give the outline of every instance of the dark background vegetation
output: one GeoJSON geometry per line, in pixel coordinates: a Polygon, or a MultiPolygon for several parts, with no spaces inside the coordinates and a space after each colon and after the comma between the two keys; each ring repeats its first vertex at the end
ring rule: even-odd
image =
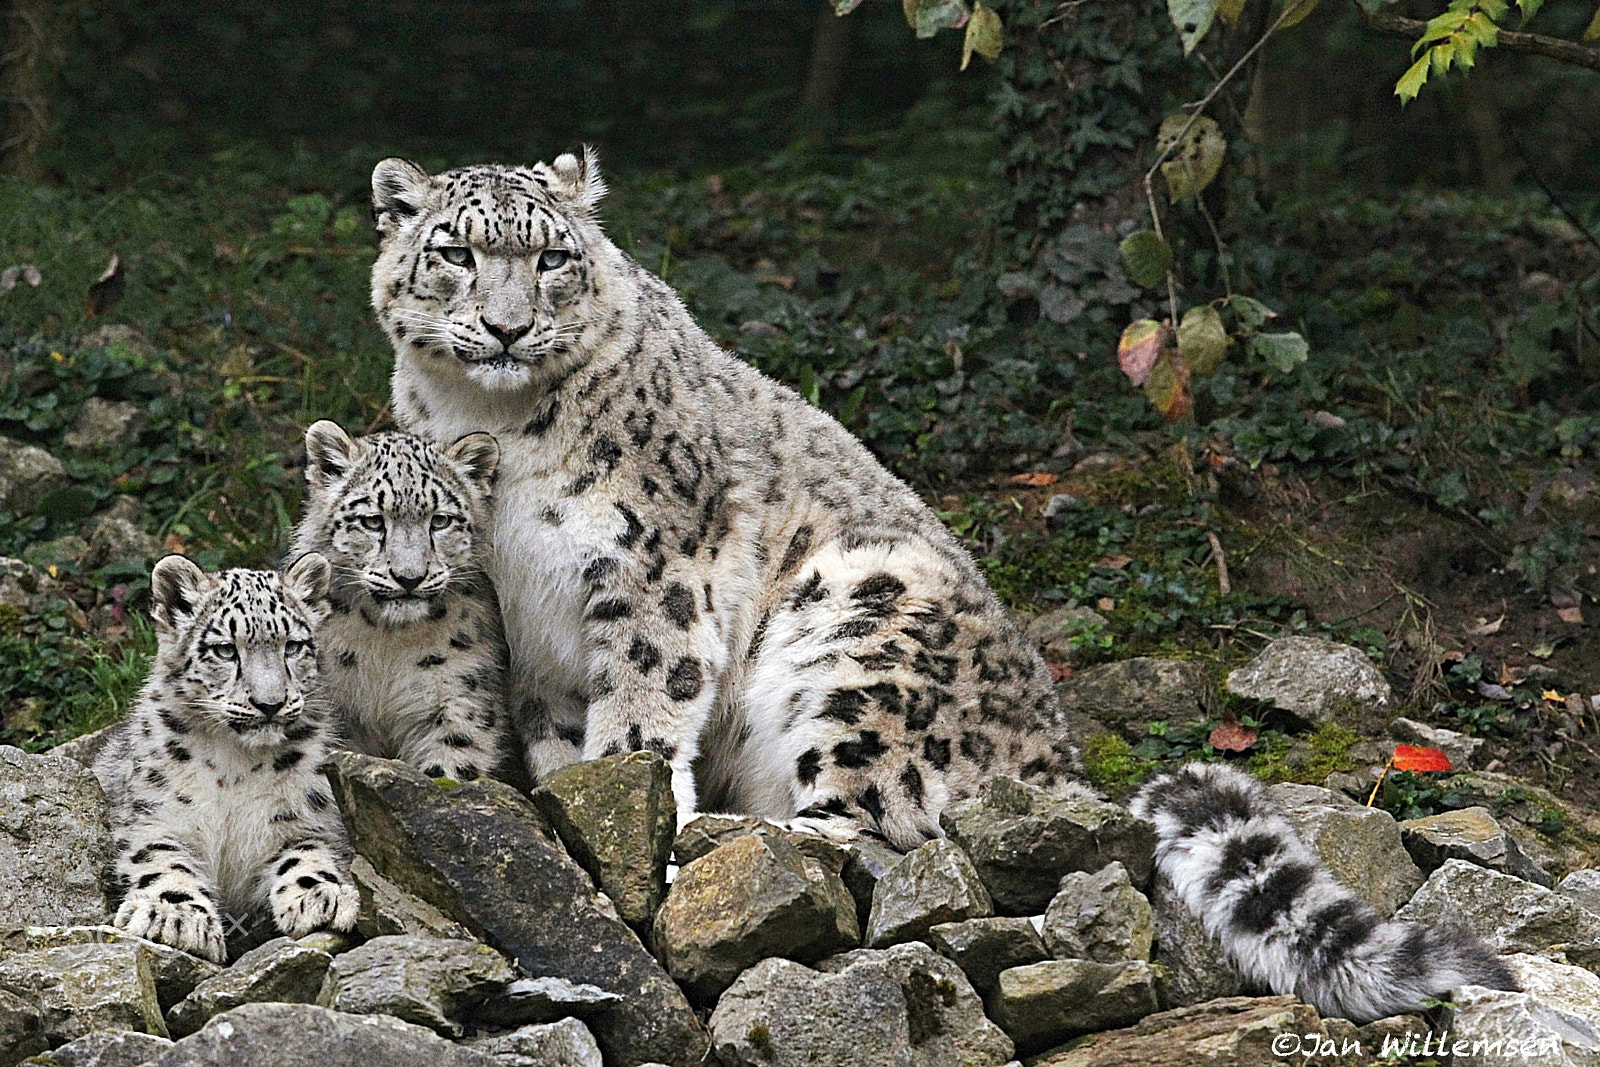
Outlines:
{"type": "MultiPolygon", "coordinates": [[[[529,162],[593,141],[614,185],[604,213],[613,238],[676,286],[714,336],[836,414],[931,501],[985,562],[999,593],[1021,613],[1094,606],[1107,621],[1078,636],[1062,673],[1141,653],[1195,658],[1220,672],[1283,632],[1321,633],[1359,644],[1386,666],[1409,713],[1492,738],[1501,762],[1581,793],[1600,671],[1588,621],[1600,618],[1594,463],[1600,440],[1599,82],[1596,73],[1498,49],[1467,77],[1435,78],[1404,112],[1392,94],[1409,42],[1376,34],[1336,0],[1273,40],[1211,106],[1230,143],[1223,175],[1204,197],[1216,234],[1192,201],[1162,207],[1183,308],[1248,294],[1309,340],[1309,360],[1285,373],[1236,346],[1219,372],[1195,383],[1194,417],[1169,426],[1116,370],[1117,335],[1133,318],[1166,314],[1166,292],[1131,286],[1116,259],[1116,240],[1150,223],[1136,179],[1151,162],[1160,118],[1204,94],[1265,26],[1263,0],[1185,59],[1161,2],[1003,3],[1007,51],[960,74],[960,32],[916,40],[893,2],[869,0],[844,20],[814,0],[281,3],[8,0],[6,177],[0,179],[0,266],[34,263],[43,281],[0,295],[0,435],[48,448],[67,464],[72,489],[25,513],[0,512],[0,554],[24,558],[50,576],[48,595],[0,612],[0,740],[40,747],[111,719],[136,687],[153,640],[138,616],[148,559],[95,560],[82,549],[107,509],[128,508],[148,534],[213,566],[276,562],[298,510],[301,430],[320,416],[360,429],[384,426],[389,353],[365,306],[372,253],[366,182],[376,159],[402,153],[433,169],[486,160],[529,162]],[[63,443],[87,397],[134,401],[148,414],[137,435],[90,454],[63,443]],[[88,294],[114,253],[124,276],[115,302],[88,294]]],[[[1108,779],[1198,747],[1217,716],[1257,713],[1219,698],[1206,724],[1156,724],[1147,745],[1109,753],[1108,779]]],[[[1533,28],[1575,39],[1593,12],[1578,0],[1552,0],[1533,28]]],[[[1257,768],[1282,775],[1293,732],[1267,720],[1257,768]]],[[[1443,7],[1407,0],[1398,10],[1426,19],[1443,7]]]]}

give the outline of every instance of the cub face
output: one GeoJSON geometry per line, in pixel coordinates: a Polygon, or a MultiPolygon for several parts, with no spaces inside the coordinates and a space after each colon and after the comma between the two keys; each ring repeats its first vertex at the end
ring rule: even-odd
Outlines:
{"type": "Polygon", "coordinates": [[[529,168],[483,164],[431,176],[412,163],[394,157],[379,162],[371,179],[380,250],[373,272],[372,306],[398,352],[408,349],[441,369],[454,365],[472,383],[493,392],[514,391],[558,374],[577,337],[594,321],[596,252],[608,244],[593,215],[606,190],[592,152],[586,148],[581,159],[569,153],[529,168]]]}
{"type": "Polygon", "coordinates": [[[183,556],[167,556],[152,571],[152,612],[158,635],[157,670],[166,671],[176,693],[186,701],[202,724],[232,730],[247,747],[280,746],[306,713],[306,691],[317,670],[314,630],[328,612],[327,596],[331,571],[327,560],[314,552],[301,556],[282,577],[270,571],[230,570],[211,576],[183,556]]]}
{"type": "Polygon", "coordinates": [[[483,433],[468,434],[444,450],[408,433],[381,433],[354,440],[335,422],[324,420],[311,425],[306,434],[308,495],[298,544],[322,552],[332,565],[334,590],[340,601],[358,607],[372,619],[393,626],[406,625],[442,612],[444,595],[477,578],[499,448],[493,436],[483,433]]]}

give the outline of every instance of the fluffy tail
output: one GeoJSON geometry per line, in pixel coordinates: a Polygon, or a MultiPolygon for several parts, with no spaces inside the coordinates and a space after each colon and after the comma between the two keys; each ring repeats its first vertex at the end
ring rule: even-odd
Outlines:
{"type": "Polygon", "coordinates": [[[1280,994],[1295,994],[1324,1014],[1361,1022],[1422,1009],[1425,998],[1443,997],[1459,985],[1474,984],[1507,991],[1518,987],[1504,963],[1480,939],[1461,929],[1387,921],[1338,883],[1306,845],[1260,783],[1247,774],[1220,764],[1189,764],[1144,786],[1129,804],[1132,812],[1155,823],[1158,837],[1156,860],[1158,868],[1247,979],[1280,994]]]}

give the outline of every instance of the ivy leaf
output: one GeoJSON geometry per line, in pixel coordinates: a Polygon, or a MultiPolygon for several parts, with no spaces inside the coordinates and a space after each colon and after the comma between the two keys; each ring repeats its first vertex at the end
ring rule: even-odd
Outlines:
{"type": "Polygon", "coordinates": [[[1133,282],[1146,288],[1157,288],[1162,284],[1173,259],[1171,249],[1151,230],[1139,230],[1128,235],[1119,245],[1124,271],[1133,282]]]}
{"type": "Polygon", "coordinates": [[[1246,296],[1236,294],[1229,298],[1229,307],[1247,330],[1256,330],[1269,319],[1277,317],[1277,313],[1259,300],[1246,296]]]}
{"type": "Polygon", "coordinates": [[[1309,352],[1309,345],[1297,331],[1254,335],[1250,343],[1251,349],[1267,361],[1269,365],[1280,372],[1287,373],[1306,360],[1309,352]]]}
{"type": "Polygon", "coordinates": [[[1179,349],[1194,376],[1203,378],[1215,373],[1225,358],[1230,342],[1218,311],[1208,304],[1188,309],[1184,315],[1177,331],[1179,349]]]}
{"type": "Polygon", "coordinates": [[[934,37],[940,30],[963,25],[971,15],[964,0],[916,0],[915,22],[916,36],[921,39],[934,37]]]}
{"type": "Polygon", "coordinates": [[[1400,99],[1403,105],[1416,97],[1427,80],[1429,72],[1429,57],[1425,55],[1413,64],[1398,81],[1395,88],[1395,93],[1400,99]]]}
{"type": "Polygon", "coordinates": [[[971,17],[967,24],[963,47],[961,70],[967,69],[971,56],[976,53],[992,63],[998,58],[1003,46],[1003,24],[1000,16],[980,2],[976,2],[971,17]]]}
{"type": "Polygon", "coordinates": [[[1521,20],[1524,25],[1536,15],[1541,8],[1544,0],[1517,0],[1517,5],[1521,15],[1521,20]]]}
{"type": "Polygon", "coordinates": [[[1393,755],[1392,762],[1394,769],[1402,771],[1448,771],[1453,769],[1453,765],[1446,754],[1440,749],[1428,747],[1405,745],[1397,745],[1393,755]]]}
{"type": "Polygon", "coordinates": [[[1144,385],[1165,345],[1168,330],[1163,324],[1151,319],[1142,319],[1134,322],[1125,329],[1119,341],[1117,354],[1120,368],[1135,387],[1144,385]]]}
{"type": "Polygon", "coordinates": [[[1290,12],[1279,25],[1279,29],[1287,29],[1298,24],[1308,17],[1317,8],[1318,0],[1284,0],[1284,5],[1290,12]]]}
{"type": "Polygon", "coordinates": [[[1168,152],[1168,160],[1160,166],[1168,184],[1170,198],[1174,203],[1185,197],[1196,195],[1205,189],[1217,176],[1226,153],[1227,143],[1217,122],[1206,116],[1199,117],[1190,124],[1189,116],[1179,113],[1167,116],[1158,132],[1157,145],[1158,152],[1168,152]]]}
{"type": "Polygon", "coordinates": [[[1167,6],[1170,19],[1178,31],[1186,57],[1207,33],[1220,5],[1220,0],[1168,0],[1167,6]]]}
{"type": "Polygon", "coordinates": [[[1193,406],[1190,369],[1179,352],[1170,348],[1162,351],[1144,384],[1144,391],[1150,401],[1168,422],[1173,422],[1192,414],[1193,406]]]}

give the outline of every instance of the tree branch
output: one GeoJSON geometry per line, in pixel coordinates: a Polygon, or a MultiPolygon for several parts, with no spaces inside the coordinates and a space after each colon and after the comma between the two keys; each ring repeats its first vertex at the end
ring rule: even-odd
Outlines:
{"type": "MultiPolygon", "coordinates": [[[[1574,41],[1538,34],[1501,29],[1497,35],[1497,46],[1508,50],[1540,55],[1600,72],[1600,48],[1588,46],[1574,41]]],[[[1427,25],[1425,21],[1407,18],[1384,11],[1372,11],[1355,1],[1355,6],[1365,26],[1370,30],[1415,41],[1420,39],[1427,25]]]]}

